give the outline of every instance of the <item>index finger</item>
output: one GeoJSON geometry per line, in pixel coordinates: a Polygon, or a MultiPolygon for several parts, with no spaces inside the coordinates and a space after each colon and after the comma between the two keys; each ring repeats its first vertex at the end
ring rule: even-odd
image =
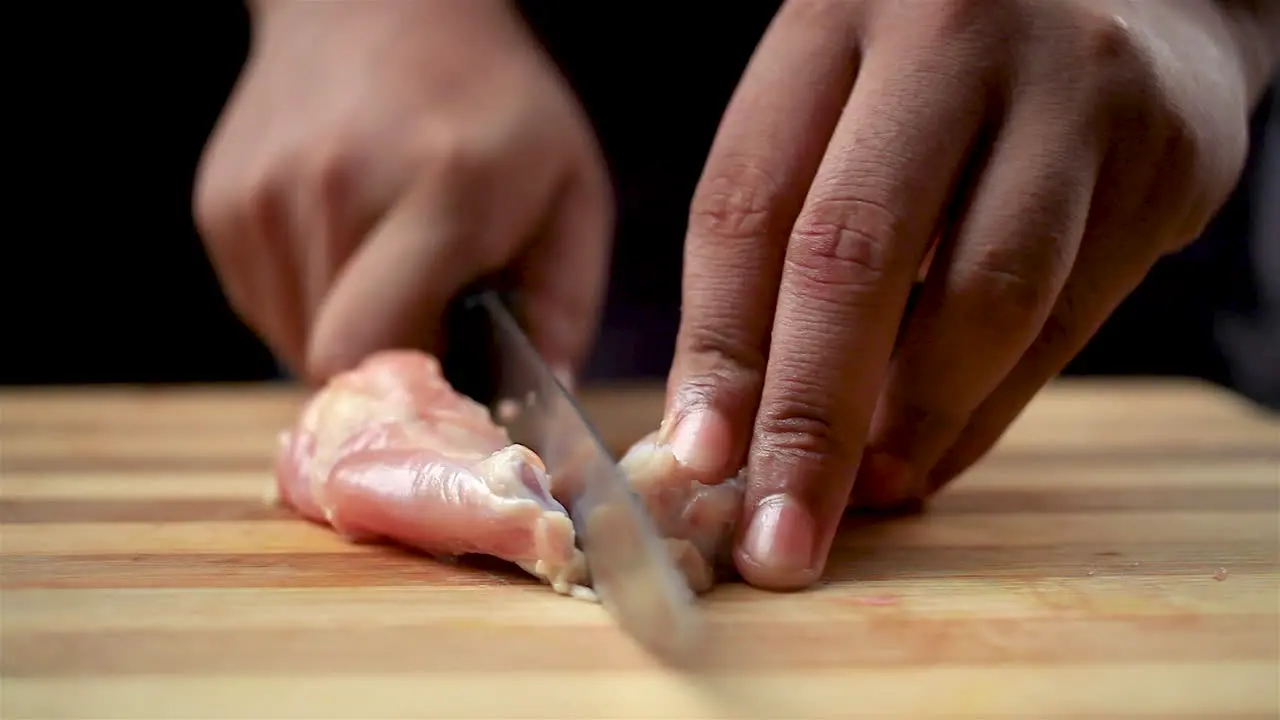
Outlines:
{"type": "Polygon", "coordinates": [[[668,385],[667,409],[659,437],[683,466],[712,482],[733,475],[741,466],[749,443],[751,426],[762,388],[770,331],[787,237],[854,81],[849,21],[832,22],[822,4],[785,4],[763,37],[725,113],[692,202],[685,247],[680,327],[668,385]],[[806,75],[818,82],[794,82],[793,78],[806,75]]]}
{"type": "Polygon", "coordinates": [[[982,120],[985,97],[970,87],[960,58],[936,38],[906,38],[901,34],[867,46],[860,75],[790,237],[772,331],[772,346],[748,464],[745,529],[734,557],[739,570],[751,584],[778,588],[803,587],[820,576],[856,475],[866,434],[910,290],[982,120]]]}
{"type": "Polygon", "coordinates": [[[559,166],[548,162],[531,164],[546,174],[501,186],[501,192],[489,191],[498,168],[478,161],[443,160],[449,155],[429,153],[412,181],[342,269],[318,310],[308,350],[307,368],[320,379],[351,367],[372,351],[392,347],[412,347],[438,353],[443,334],[443,321],[448,304],[466,285],[506,264],[518,246],[517,238],[544,217],[553,191],[558,187],[559,166]]]}

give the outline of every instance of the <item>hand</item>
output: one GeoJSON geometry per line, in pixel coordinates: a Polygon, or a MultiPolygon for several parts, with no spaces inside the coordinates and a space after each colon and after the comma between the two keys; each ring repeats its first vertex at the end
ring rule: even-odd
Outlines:
{"type": "Polygon", "coordinates": [[[611,231],[611,196],[605,169],[588,122],[561,78],[506,2],[483,0],[464,2],[328,3],[268,0],[255,7],[255,45],[249,62],[201,161],[195,203],[199,227],[231,304],[287,364],[316,382],[353,365],[373,350],[390,347],[438,348],[444,307],[460,288],[480,276],[506,269],[521,293],[532,339],[549,361],[567,373],[584,357],[592,338],[605,286],[611,231]]]}
{"type": "Polygon", "coordinates": [[[818,578],[849,495],[863,504],[892,506],[930,493],[985,453],[1041,386],[1061,369],[1160,256],[1194,240],[1235,184],[1246,154],[1248,112],[1269,67],[1239,48],[1241,37],[1221,9],[1200,0],[1155,3],[1112,0],[792,0],[783,6],[752,59],[722,122],[692,206],[687,238],[682,319],[662,435],[680,460],[714,480],[746,463],[748,490],[735,563],[748,581],[766,587],[795,589],[818,578]],[[938,241],[917,310],[903,323],[904,304],[935,237],[938,241]]]}

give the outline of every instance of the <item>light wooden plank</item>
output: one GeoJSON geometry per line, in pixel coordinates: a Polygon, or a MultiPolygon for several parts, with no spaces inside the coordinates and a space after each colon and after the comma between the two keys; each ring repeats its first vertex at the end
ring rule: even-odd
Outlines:
{"type": "MultiPolygon", "coordinates": [[[[1151,543],[1210,541],[1221,543],[1257,543],[1273,536],[1277,516],[1272,512],[1201,513],[1193,512],[1122,512],[1104,517],[1045,513],[1032,516],[1018,516],[978,514],[923,517],[914,522],[875,525],[836,541],[846,547],[881,544],[899,547],[961,547],[1067,545],[1079,542],[1147,545],[1151,543]]],[[[2,555],[59,555],[167,552],[172,553],[210,553],[349,552],[356,555],[368,551],[360,545],[345,542],[325,528],[291,519],[255,521],[165,523],[159,517],[155,523],[85,523],[9,525],[4,528],[2,555]]]]}
{"type": "MultiPolygon", "coordinates": [[[[1057,489],[1087,490],[1105,493],[1137,488],[1172,491],[1202,489],[1208,493],[1219,487],[1246,489],[1273,489],[1280,497],[1280,469],[1271,460],[1226,458],[1207,463],[1189,463],[1184,459],[1152,459],[1137,463],[1089,463],[1083,466],[1058,463],[1028,462],[997,457],[981,464],[948,491],[946,495],[960,495],[995,490],[1043,491],[1057,489]]],[[[65,500],[222,499],[259,498],[272,483],[271,468],[265,465],[260,469],[230,470],[102,470],[70,472],[39,470],[5,472],[0,479],[0,500],[65,500]]]]}
{"type": "MultiPolygon", "coordinates": [[[[5,592],[4,632],[59,632],[164,629],[342,628],[353,633],[363,628],[489,620],[495,629],[534,624],[568,626],[608,624],[608,618],[586,605],[557,596],[540,587],[519,588],[500,594],[480,586],[442,586],[425,590],[421,587],[157,590],[16,590],[5,592]]],[[[723,587],[699,601],[712,620],[734,624],[765,616],[776,622],[798,622],[819,616],[834,622],[873,618],[949,620],[1158,617],[1261,615],[1274,611],[1280,587],[1273,577],[1241,575],[1220,582],[1211,576],[1172,578],[1136,575],[1019,581],[966,578],[864,581],[825,587],[800,596],[771,593],[736,585],[723,587]]]]}
{"type": "Polygon", "coordinates": [[[302,718],[565,718],[607,718],[645,720],[707,718],[743,719],[885,717],[990,717],[1044,718],[1138,716],[1169,718],[1199,714],[1220,719],[1271,716],[1280,711],[1280,677],[1275,662],[1106,664],[1047,669],[1011,666],[868,669],[853,673],[841,671],[767,674],[698,679],[661,671],[591,675],[589,681],[572,674],[521,673],[496,676],[432,674],[261,677],[257,676],[88,678],[70,680],[12,679],[5,683],[5,717],[84,718],[302,718]]]}

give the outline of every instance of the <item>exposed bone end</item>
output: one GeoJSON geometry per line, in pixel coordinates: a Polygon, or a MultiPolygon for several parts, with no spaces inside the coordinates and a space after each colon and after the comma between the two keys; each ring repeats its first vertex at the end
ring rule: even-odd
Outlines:
{"type": "Polygon", "coordinates": [[[579,598],[588,587],[589,577],[585,555],[575,546],[576,538],[572,522],[568,515],[552,510],[543,510],[535,523],[533,535],[535,559],[517,562],[520,567],[546,582],[558,593],[579,598]]]}

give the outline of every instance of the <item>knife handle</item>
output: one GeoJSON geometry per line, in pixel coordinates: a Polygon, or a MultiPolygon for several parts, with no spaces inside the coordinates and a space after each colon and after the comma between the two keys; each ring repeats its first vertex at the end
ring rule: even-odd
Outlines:
{"type": "Polygon", "coordinates": [[[499,400],[501,366],[493,319],[480,303],[481,296],[494,293],[514,314],[519,307],[517,293],[501,289],[493,278],[484,278],[467,286],[455,296],[446,310],[445,325],[445,347],[440,359],[443,373],[454,389],[479,403],[493,408],[499,400]]]}

